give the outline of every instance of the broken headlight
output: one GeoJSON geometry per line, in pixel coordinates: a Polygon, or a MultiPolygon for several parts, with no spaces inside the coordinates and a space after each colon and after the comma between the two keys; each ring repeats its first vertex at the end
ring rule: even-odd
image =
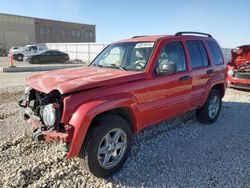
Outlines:
{"type": "Polygon", "coordinates": [[[42,115],[42,119],[45,125],[49,126],[53,126],[55,124],[56,120],[56,110],[53,105],[54,104],[50,104],[46,105],[43,109],[42,115]]]}
{"type": "Polygon", "coordinates": [[[232,77],[234,76],[235,72],[234,70],[228,70],[228,75],[232,77]]]}
{"type": "Polygon", "coordinates": [[[24,92],[25,94],[29,94],[32,88],[30,86],[26,86],[28,87],[25,87],[24,92]]]}

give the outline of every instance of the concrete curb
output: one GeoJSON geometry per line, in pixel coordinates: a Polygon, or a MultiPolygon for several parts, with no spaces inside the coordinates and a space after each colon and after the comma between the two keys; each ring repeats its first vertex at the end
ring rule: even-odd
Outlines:
{"type": "Polygon", "coordinates": [[[0,72],[26,72],[43,71],[47,71],[60,69],[71,68],[75,68],[80,67],[85,65],[81,65],[77,64],[79,65],[69,65],[65,66],[67,65],[61,66],[40,66],[24,67],[1,67],[0,72]]]}

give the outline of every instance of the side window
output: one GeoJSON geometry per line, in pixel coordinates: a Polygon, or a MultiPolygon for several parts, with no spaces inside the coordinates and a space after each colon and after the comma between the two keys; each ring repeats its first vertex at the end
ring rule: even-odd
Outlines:
{"type": "Polygon", "coordinates": [[[60,56],[62,53],[58,51],[53,51],[53,55],[60,56]]]}
{"type": "Polygon", "coordinates": [[[187,45],[190,57],[191,58],[191,62],[192,68],[197,68],[204,67],[208,66],[208,58],[205,47],[202,41],[194,40],[189,40],[188,42],[187,40],[187,45]]]}
{"type": "Polygon", "coordinates": [[[37,50],[37,47],[35,46],[34,45],[32,50],[35,50],[33,51],[37,50]]]}
{"type": "Polygon", "coordinates": [[[223,64],[223,57],[220,51],[219,47],[216,42],[212,41],[207,41],[208,46],[210,50],[214,64],[217,65],[223,64]]]}
{"type": "Polygon", "coordinates": [[[47,56],[51,56],[52,55],[52,51],[47,51],[45,52],[41,55],[47,56]]]}
{"type": "Polygon", "coordinates": [[[32,47],[29,47],[25,50],[27,51],[31,51],[32,49],[32,47]]]}
{"type": "Polygon", "coordinates": [[[182,42],[170,42],[165,45],[161,51],[160,55],[157,62],[157,67],[159,67],[170,64],[176,64],[177,66],[177,72],[187,71],[186,70],[186,66],[185,53],[183,47],[182,42]]]}

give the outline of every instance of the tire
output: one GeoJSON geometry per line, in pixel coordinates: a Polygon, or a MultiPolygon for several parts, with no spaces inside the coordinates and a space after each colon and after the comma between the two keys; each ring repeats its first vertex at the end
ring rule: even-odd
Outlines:
{"type": "Polygon", "coordinates": [[[132,140],[132,132],[129,123],[125,120],[119,116],[110,114],[109,114],[98,117],[94,122],[93,127],[88,133],[85,141],[82,146],[81,150],[79,154],[80,162],[84,169],[91,173],[95,176],[100,178],[104,178],[110,176],[121,169],[126,161],[129,155],[131,150],[132,140]],[[117,140],[117,144],[112,144],[111,142],[107,142],[108,138],[112,141],[117,140]],[[115,135],[119,135],[118,133],[120,130],[120,135],[119,139],[115,139],[115,135]],[[116,161],[114,158],[115,152],[117,156],[116,161]],[[118,148],[120,147],[120,149],[115,149],[118,148]],[[109,135],[110,137],[106,136],[109,135]]]}
{"type": "Polygon", "coordinates": [[[199,121],[203,123],[210,124],[216,121],[220,113],[222,104],[222,99],[219,91],[217,90],[212,89],[208,97],[206,102],[205,103],[201,108],[196,110],[196,115],[199,121]]]}
{"type": "Polygon", "coordinates": [[[40,62],[38,58],[33,58],[35,59],[31,59],[30,64],[39,64],[40,62]]]}
{"type": "Polygon", "coordinates": [[[23,55],[22,54],[18,54],[15,56],[15,60],[19,61],[23,61],[23,55]]]}

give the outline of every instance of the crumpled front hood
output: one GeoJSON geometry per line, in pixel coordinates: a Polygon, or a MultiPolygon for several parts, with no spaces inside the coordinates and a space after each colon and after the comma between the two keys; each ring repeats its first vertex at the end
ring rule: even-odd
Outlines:
{"type": "Polygon", "coordinates": [[[46,93],[48,93],[54,90],[58,90],[62,94],[94,88],[111,84],[115,84],[137,80],[145,78],[145,73],[141,72],[123,71],[123,70],[107,68],[87,67],[81,67],[75,68],[65,69],[34,74],[28,76],[26,80],[26,84],[39,91],[46,93]]]}
{"type": "Polygon", "coordinates": [[[246,45],[244,46],[240,46],[236,48],[231,51],[232,58],[231,65],[238,67],[246,64],[249,62],[250,62],[250,45],[246,45]]]}

